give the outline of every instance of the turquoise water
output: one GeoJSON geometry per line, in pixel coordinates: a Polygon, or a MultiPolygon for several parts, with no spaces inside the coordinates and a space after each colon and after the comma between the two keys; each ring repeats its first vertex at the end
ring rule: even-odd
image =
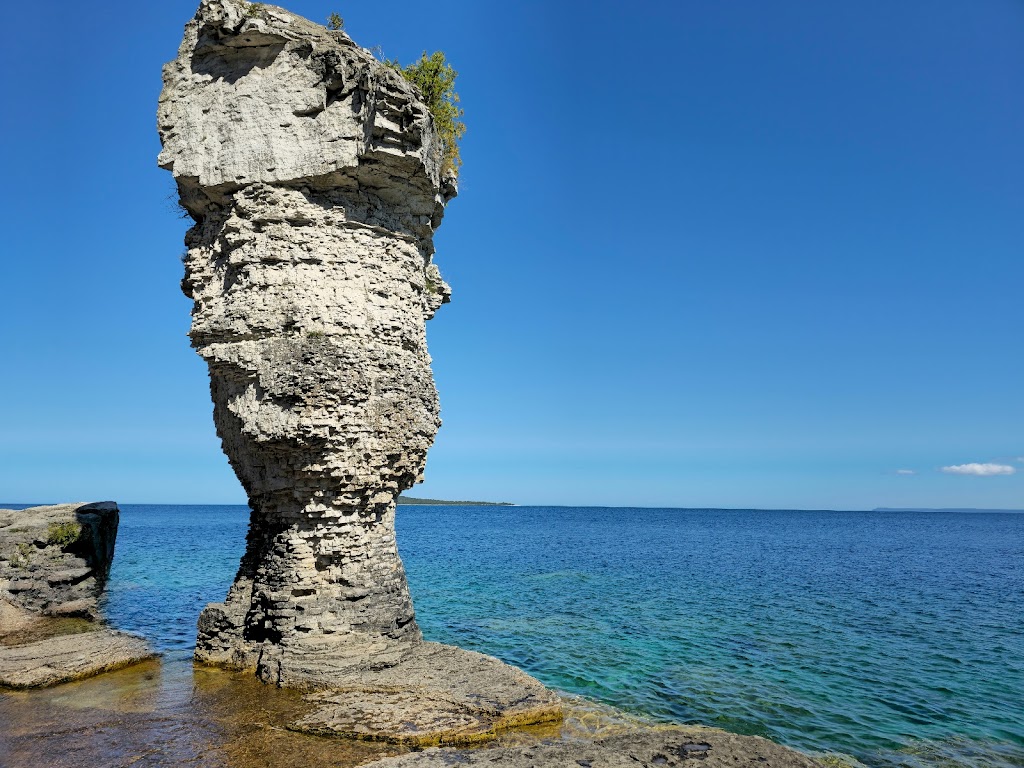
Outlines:
{"type": "MultiPolygon", "coordinates": [[[[1024,514],[864,513],[587,508],[410,506],[398,509],[399,543],[425,637],[490,653],[525,669],[555,688],[660,719],[703,723],[770,738],[808,751],[844,753],[872,766],[1024,766],[1024,514]]],[[[145,634],[175,661],[189,658],[200,606],[223,598],[241,555],[248,513],[245,507],[125,505],[106,607],[113,624],[145,634]]]]}

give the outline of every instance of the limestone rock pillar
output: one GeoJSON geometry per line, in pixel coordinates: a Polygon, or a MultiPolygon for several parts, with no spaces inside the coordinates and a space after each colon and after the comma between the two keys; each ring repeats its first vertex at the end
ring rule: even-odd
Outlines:
{"type": "Polygon", "coordinates": [[[231,464],[248,495],[252,512],[245,556],[225,602],[209,606],[200,617],[196,659],[241,668],[254,668],[268,682],[301,685],[326,663],[339,669],[373,656],[383,666],[399,662],[420,639],[394,532],[395,497],[421,479],[426,456],[440,423],[424,325],[450,294],[433,262],[433,234],[456,187],[442,172],[439,144],[430,113],[409,83],[347,37],[276,7],[233,0],[204,0],[186,31],[177,59],[166,65],[157,121],[163,147],[158,164],[173,173],[182,205],[196,222],[186,235],[184,293],[194,300],[190,338],[209,367],[216,428],[231,464]]]}

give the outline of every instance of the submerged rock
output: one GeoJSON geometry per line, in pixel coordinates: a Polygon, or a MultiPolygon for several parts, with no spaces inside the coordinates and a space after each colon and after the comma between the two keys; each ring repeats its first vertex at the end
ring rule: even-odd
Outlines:
{"type": "Polygon", "coordinates": [[[22,624],[32,616],[96,618],[96,602],[108,577],[113,557],[119,518],[119,509],[113,501],[89,504],[67,504],[37,507],[20,510],[0,510],[0,603],[8,603],[7,607],[0,606],[0,613],[5,619],[0,625],[0,635],[4,628],[13,629],[16,622],[22,624]]]}
{"type": "Polygon", "coordinates": [[[182,205],[197,222],[186,235],[184,292],[194,300],[190,338],[209,368],[215,422],[225,452],[248,495],[252,512],[245,556],[226,600],[205,608],[198,623],[197,661],[254,671],[268,683],[314,689],[364,690],[368,695],[355,706],[342,694],[323,700],[319,720],[301,726],[320,732],[353,733],[361,722],[373,738],[405,739],[400,711],[410,692],[435,698],[431,715],[407,713],[432,733],[453,731],[481,712],[483,731],[501,722],[548,720],[559,699],[520,671],[490,658],[481,676],[481,655],[423,643],[394,537],[395,497],[421,479],[427,453],[441,422],[424,326],[451,294],[433,262],[433,234],[456,190],[454,177],[443,175],[440,143],[428,108],[407,80],[346,37],[274,6],[227,0],[204,0],[186,30],[177,59],[166,66],[157,122],[163,146],[158,163],[174,175],[182,205]],[[509,691],[486,712],[479,706],[468,716],[466,695],[452,696],[449,689],[463,678],[480,698],[495,684],[509,691]],[[429,664],[443,657],[445,675],[440,678],[429,664]]]}

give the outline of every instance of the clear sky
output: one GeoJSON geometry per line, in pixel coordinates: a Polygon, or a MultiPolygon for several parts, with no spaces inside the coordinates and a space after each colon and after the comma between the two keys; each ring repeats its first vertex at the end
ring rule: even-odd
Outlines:
{"type": "MultiPolygon", "coordinates": [[[[855,3],[814,0],[698,0],[344,3],[340,0],[294,0],[289,9],[318,21],[337,9],[357,42],[408,62],[424,50],[444,49],[457,68],[467,125],[461,190],[437,236],[437,260],[455,295],[428,328],[444,421],[417,496],[512,500],[525,503],[747,507],[1024,506],[1024,258],[1024,4],[1016,0],[866,0],[855,3]]],[[[0,111],[3,247],[3,369],[0,375],[0,501],[244,502],[212,427],[205,367],[187,344],[190,303],[180,292],[183,222],[173,211],[171,175],[156,168],[155,114],[162,62],[171,59],[197,0],[12,3],[5,7],[0,111]]]]}

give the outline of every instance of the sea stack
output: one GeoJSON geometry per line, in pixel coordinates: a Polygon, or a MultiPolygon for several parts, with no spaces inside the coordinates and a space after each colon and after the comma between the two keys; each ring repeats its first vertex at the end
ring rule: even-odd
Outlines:
{"type": "MultiPolygon", "coordinates": [[[[177,59],[166,65],[157,121],[163,146],[158,164],[173,173],[182,205],[196,222],[186,235],[184,291],[193,301],[191,344],[209,365],[215,422],[224,450],[249,497],[252,513],[245,556],[225,602],[208,606],[199,620],[197,660],[255,671],[262,680],[280,685],[325,689],[355,684],[373,687],[365,675],[403,669],[396,679],[416,684],[416,666],[436,675],[446,664],[478,663],[485,657],[422,641],[395,541],[395,497],[422,478],[426,455],[440,424],[424,324],[450,296],[433,260],[433,235],[456,188],[453,174],[444,171],[440,142],[429,110],[413,86],[340,31],[331,30],[273,6],[230,0],[204,0],[185,32],[177,59]]],[[[516,679],[540,718],[550,718],[558,700],[520,671],[501,665],[516,679]]],[[[524,709],[512,719],[530,721],[524,709]]]]}
{"type": "Polygon", "coordinates": [[[347,36],[273,7],[229,0],[206,0],[187,27],[178,59],[166,66],[157,122],[164,147],[158,162],[174,174],[182,204],[197,222],[186,237],[184,292],[195,301],[190,339],[209,367],[215,422],[225,450],[253,508],[246,555],[226,603],[210,606],[200,621],[198,658],[243,667],[259,664],[264,679],[288,682],[290,655],[345,648],[362,653],[420,637],[394,537],[394,498],[421,478],[427,452],[440,423],[425,336],[425,322],[449,295],[432,262],[432,237],[455,186],[443,178],[430,114],[403,77],[351,42],[347,36]]]}

